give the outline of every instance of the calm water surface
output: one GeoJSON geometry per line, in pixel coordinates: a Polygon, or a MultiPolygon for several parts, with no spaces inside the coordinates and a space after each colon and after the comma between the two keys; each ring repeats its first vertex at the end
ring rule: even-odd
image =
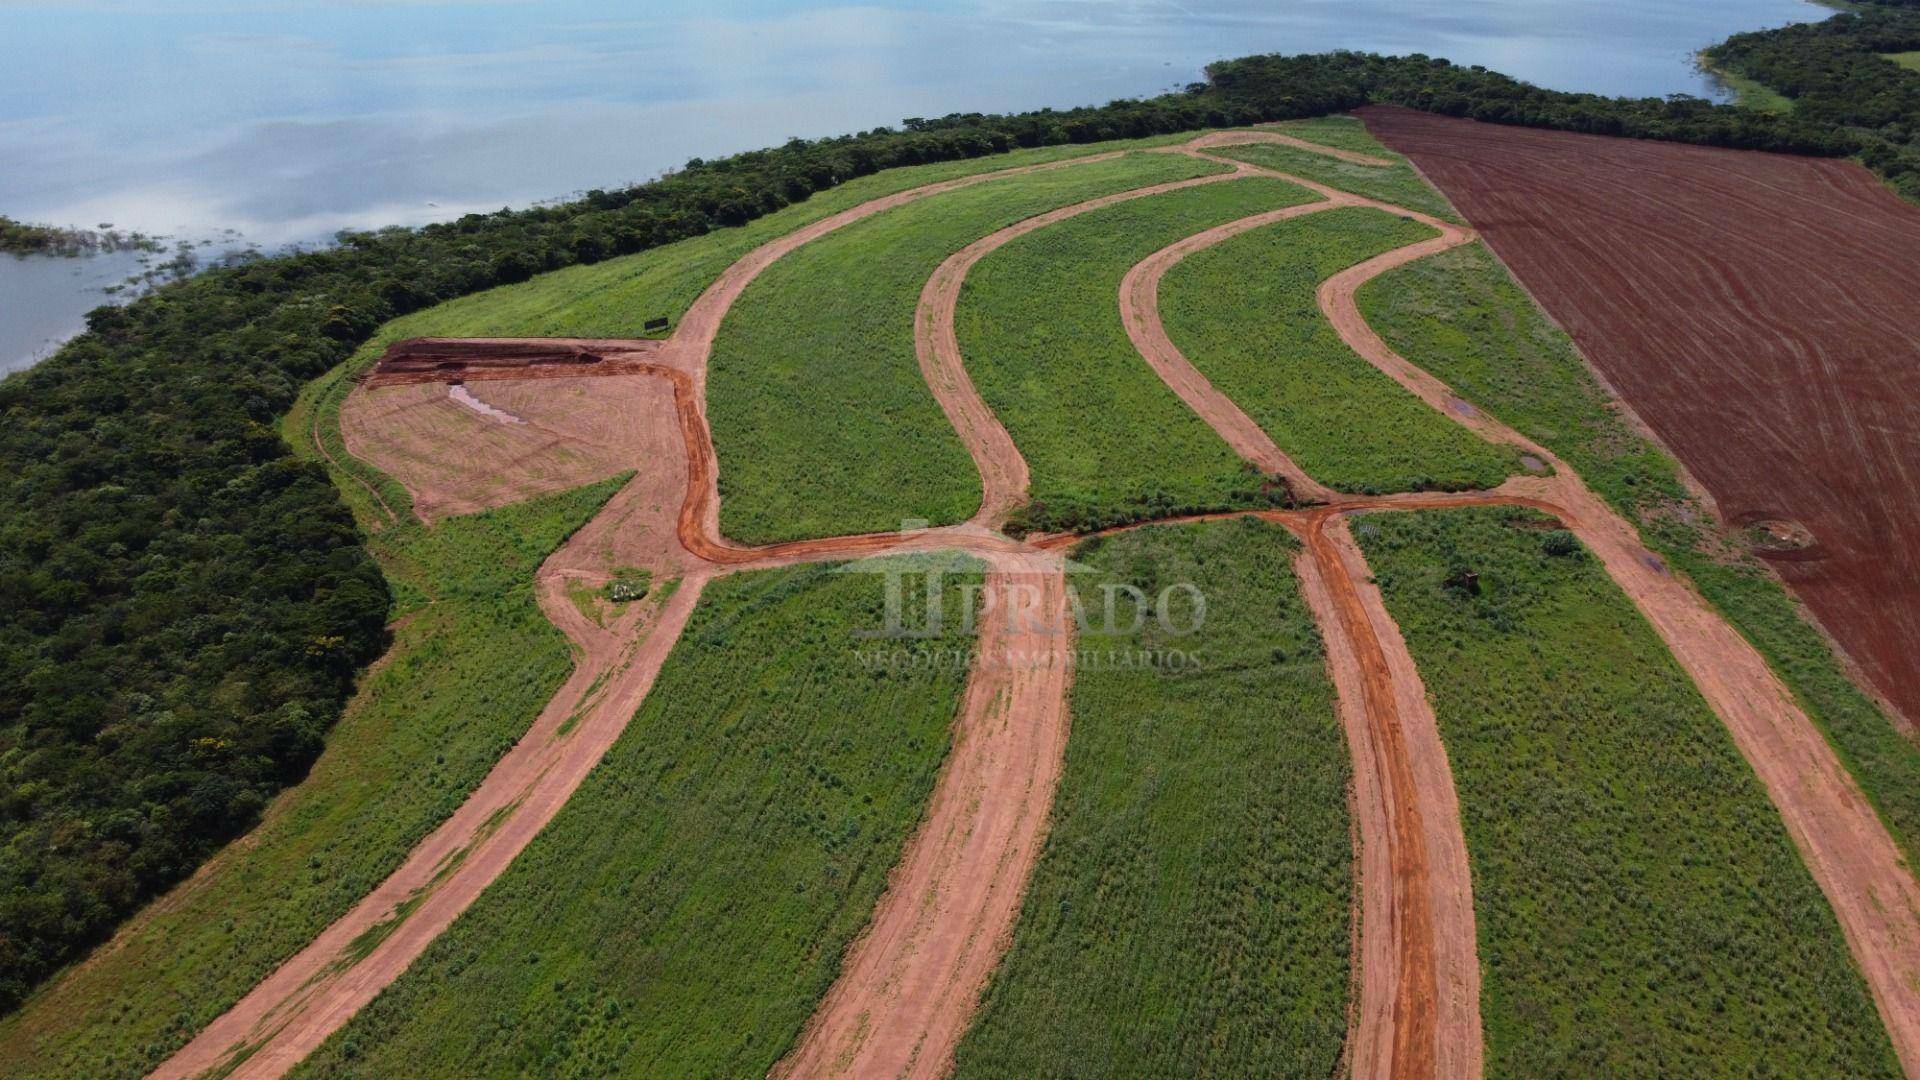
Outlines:
{"type": "MultiPolygon", "coordinates": [[[[204,237],[231,227],[262,247],[326,238],[339,229],[419,223],[646,179],[689,158],[893,123],[905,116],[1079,105],[1156,92],[1194,81],[1207,61],[1244,54],[1349,48],[1394,53],[1421,52],[1494,68],[1549,87],[1616,94],[1719,93],[1693,66],[1692,53],[1736,31],[1824,17],[1827,11],[1797,0],[1193,0],[912,0],[839,6],[784,0],[619,4],[581,0],[365,0],[350,4],[288,0],[3,0],[0,4],[0,212],[22,219],[204,237]]],[[[0,366],[15,366],[78,326],[78,315],[104,299],[73,266],[0,260],[0,366]]]]}

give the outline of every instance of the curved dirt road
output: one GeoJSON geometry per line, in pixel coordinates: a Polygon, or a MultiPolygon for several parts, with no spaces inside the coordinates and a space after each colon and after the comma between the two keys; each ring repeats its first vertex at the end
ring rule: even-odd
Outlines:
{"type": "Polygon", "coordinates": [[[1009,942],[1027,881],[1042,845],[1065,754],[1074,638],[1060,556],[1032,551],[990,555],[977,660],[955,726],[953,747],[925,819],[897,868],[865,934],[849,949],[839,977],[775,1076],[939,1077],[947,1072],[989,976],[1009,942]]]}
{"type": "Polygon", "coordinates": [[[1222,224],[1169,245],[1131,268],[1120,286],[1119,305],[1122,321],[1134,346],[1181,400],[1212,427],[1241,457],[1268,473],[1283,476],[1297,500],[1326,503],[1337,500],[1338,494],[1315,480],[1288,457],[1250,416],[1202,375],[1168,337],[1160,314],[1158,290],[1165,273],[1190,255],[1258,227],[1340,206],[1358,205],[1354,199],[1337,192],[1319,202],[1289,207],[1222,224]]]}
{"type": "Polygon", "coordinates": [[[1348,1053],[1354,1077],[1477,1077],[1482,1065],[1478,962],[1469,867],[1448,759],[1420,676],[1340,515],[1320,513],[1288,522],[1307,544],[1295,567],[1305,596],[1327,643],[1328,663],[1355,763],[1355,815],[1361,842],[1359,997],[1348,1053]]]}
{"type": "Polygon", "coordinates": [[[574,672],[529,730],[455,813],[412,851],[402,867],[152,1073],[154,1078],[188,1078],[225,1069],[234,1078],[277,1077],[290,1070],[397,976],[480,895],[560,809],[626,725],[643,698],[696,603],[705,579],[691,574],[645,627],[629,627],[623,639],[584,630],[584,619],[543,570],[540,592],[542,608],[581,648],[574,672]]]}

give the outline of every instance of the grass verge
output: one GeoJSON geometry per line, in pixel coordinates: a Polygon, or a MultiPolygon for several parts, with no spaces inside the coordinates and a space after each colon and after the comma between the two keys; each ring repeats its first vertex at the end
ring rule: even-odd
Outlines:
{"type": "Polygon", "coordinates": [[[1168,389],[1133,347],[1120,317],[1117,292],[1126,271],[1153,252],[1188,235],[1247,215],[1314,200],[1305,190],[1273,179],[1227,181],[1135,200],[1085,214],[1022,236],[982,259],[968,276],[956,313],[956,335],[970,375],[984,399],[1006,426],[1030,465],[1032,501],[1010,523],[1013,531],[1079,531],[1171,514],[1270,504],[1285,493],[1248,466],[1168,389]]]}
{"type": "Polygon", "coordinates": [[[1682,487],[1675,462],[1631,425],[1564,333],[1553,327],[1489,252],[1475,244],[1393,271],[1364,287],[1358,299],[1364,316],[1395,349],[1446,382],[1464,397],[1561,456],[1600,495],[1637,526],[1650,547],[1686,576],[1768,660],[1842,758],[1910,860],[1920,853],[1920,751],[1849,678],[1827,641],[1772,573],[1721,533],[1712,516],[1682,487]]]}
{"type": "Polygon", "coordinates": [[[983,235],[1044,211],[1120,191],[1220,171],[1220,166],[1176,155],[1132,154],[1118,159],[1014,177],[925,199],[847,226],[782,258],[747,288],[719,330],[711,361],[708,411],[720,465],[721,527],[730,538],[756,543],[897,529],[906,518],[945,524],[964,520],[978,507],[981,494],[976,468],[926,384],[914,352],[914,315],[922,288],[942,259],[983,235]]]}
{"type": "Polygon", "coordinates": [[[1695,687],[1595,559],[1544,515],[1512,507],[1369,515],[1353,527],[1433,700],[1459,792],[1472,873],[1484,985],[1481,1003],[1488,1075],[1899,1076],[1897,1060],[1837,923],[1758,780],[1695,687]]]}
{"type": "Polygon", "coordinates": [[[1368,208],[1342,208],[1261,227],[1194,254],[1168,271],[1160,289],[1168,336],[1217,388],[1235,400],[1307,474],[1338,490],[1367,493],[1490,488],[1518,470],[1518,457],[1510,448],[1493,446],[1431,409],[1351,350],[1318,310],[1316,292],[1322,280],[1371,257],[1436,235],[1428,226],[1368,208]]]}
{"type": "MultiPolygon", "coordinates": [[[[912,663],[871,669],[857,662],[855,631],[883,625],[883,578],[817,565],[736,575],[713,583],[638,715],[557,818],[419,961],[301,1067],[301,1076],[492,1075],[764,1075],[789,1045],[835,975],[845,946],[866,923],[909,830],[918,822],[946,749],[964,678],[961,665],[912,663]]],[[[931,657],[970,644],[952,629],[945,636],[892,644],[931,657]]],[[[976,563],[948,561],[948,601],[979,580],[976,563]]]]}
{"type": "MultiPolygon", "coordinates": [[[[1049,835],[1008,954],[989,987],[979,1018],[958,1051],[958,1076],[1229,1075],[1324,1077],[1335,1074],[1347,1028],[1353,854],[1346,793],[1352,772],[1320,641],[1290,570],[1297,543],[1280,526],[1244,519],[1200,525],[1147,528],[1083,546],[1075,557],[1104,574],[1075,576],[1075,588],[1090,599],[1104,583],[1133,585],[1155,601],[1167,585],[1192,584],[1207,600],[1198,633],[1170,635],[1149,611],[1140,630],[1126,631],[1137,609],[1122,596],[1116,632],[1083,634],[1072,699],[1073,731],[1049,835]],[[1180,649],[1193,665],[1121,663],[1111,657],[1180,649]]],[[[1181,590],[1164,607],[1178,629],[1196,612],[1181,590]]]]}

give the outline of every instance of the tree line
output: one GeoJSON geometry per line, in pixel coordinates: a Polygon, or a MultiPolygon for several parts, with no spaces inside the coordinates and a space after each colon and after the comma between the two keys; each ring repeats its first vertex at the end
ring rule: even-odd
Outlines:
{"type": "Polygon", "coordinates": [[[384,321],[429,305],[566,266],[603,260],[743,223],[846,181],[887,168],[1001,153],[1019,147],[1091,142],[1320,115],[1380,101],[1503,123],[1826,155],[1859,153],[1857,136],[1808,116],[1773,117],[1687,98],[1628,100],[1542,90],[1486,70],[1429,58],[1336,54],[1253,57],[1212,65],[1206,81],[1158,98],[1014,115],[958,114],[702,161],[636,188],[594,191],[565,204],[474,215],[422,228],[343,233],[333,248],[214,267],[125,306],[94,310],[87,331],[42,364],[0,382],[0,922],[0,1011],[112,932],[122,919],[253,823],[272,794],[305,774],[351,690],[356,673],[385,648],[386,585],[323,470],[294,458],[274,427],[303,384],[340,363],[384,321]]]}
{"type": "Polygon", "coordinates": [[[1814,23],[1738,35],[1706,52],[1715,64],[1766,85],[1794,102],[1793,114],[1804,123],[1833,131],[1854,144],[1850,150],[1908,199],[1920,200],[1920,74],[1889,60],[1886,55],[1920,50],[1920,0],[1899,0],[1814,23]]]}

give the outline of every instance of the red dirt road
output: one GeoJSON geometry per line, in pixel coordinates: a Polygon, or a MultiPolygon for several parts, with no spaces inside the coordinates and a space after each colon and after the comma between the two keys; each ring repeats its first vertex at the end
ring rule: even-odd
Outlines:
{"type": "MultiPolygon", "coordinates": [[[[691,575],[643,629],[636,627],[618,643],[603,634],[576,639],[583,653],[571,677],[526,734],[455,813],[412,852],[401,868],[151,1074],[157,1080],[192,1077],[228,1067],[234,1080],[279,1077],[304,1058],[405,969],[500,874],[564,804],[632,717],[698,600],[705,578],[691,575]],[[371,939],[378,942],[359,959],[355,944],[371,939]],[[604,675],[610,678],[598,693],[593,684],[604,675]]],[[[563,630],[583,621],[566,598],[543,586],[542,607],[563,630]]]]}
{"type": "Polygon", "coordinates": [[[1875,685],[1911,720],[1920,720],[1920,433],[1912,389],[1920,342],[1920,209],[1900,201],[1864,169],[1851,163],[1479,124],[1400,109],[1372,108],[1360,112],[1375,135],[1413,160],[1462,211],[1623,397],[1702,482],[1729,523],[1762,517],[1796,520],[1810,529],[1818,547],[1772,559],[1773,566],[1875,685]]]}
{"type": "Polygon", "coordinates": [[[955,1048],[971,1021],[981,990],[1010,940],[1027,880],[1040,852],[1063,761],[1068,730],[1067,696],[1073,661],[1073,633],[1060,557],[1041,553],[990,555],[977,662],[956,723],[952,750],[924,821],[897,868],[866,932],[849,950],[836,984],[821,1003],[793,1052],[773,1071],[776,1076],[940,1077],[950,1070],[955,1048]]]}
{"type": "Polygon", "coordinates": [[[1448,759],[1422,681],[1341,517],[1324,513],[1288,522],[1308,543],[1295,567],[1306,599],[1327,644],[1328,662],[1354,761],[1356,827],[1360,835],[1360,935],[1357,1014],[1347,1052],[1354,1077],[1478,1077],[1482,1063],[1477,952],[1469,866],[1448,759]]]}

